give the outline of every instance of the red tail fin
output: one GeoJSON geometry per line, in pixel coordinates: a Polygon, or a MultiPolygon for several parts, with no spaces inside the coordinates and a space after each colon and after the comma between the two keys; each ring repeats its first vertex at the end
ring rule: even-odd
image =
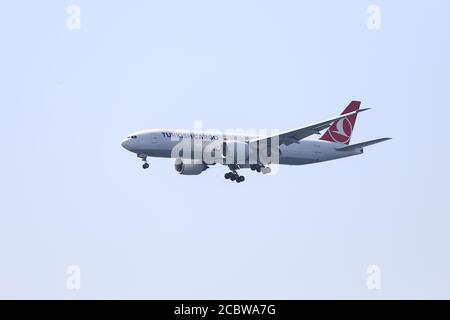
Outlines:
{"type": "MultiPolygon", "coordinates": [[[[352,132],[354,128],[357,116],[357,114],[354,114],[334,122],[324,134],[320,138],[320,140],[324,140],[332,142],[342,143],[345,144],[349,144],[351,137],[352,132]]],[[[341,114],[342,115],[359,110],[361,102],[359,101],[352,101],[345,109],[341,114]]]]}

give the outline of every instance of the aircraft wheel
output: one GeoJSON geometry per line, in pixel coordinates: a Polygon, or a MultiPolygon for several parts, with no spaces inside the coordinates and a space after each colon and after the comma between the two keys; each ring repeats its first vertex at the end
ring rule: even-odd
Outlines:
{"type": "Polygon", "coordinates": [[[231,174],[230,176],[230,180],[233,181],[235,181],[237,177],[235,174],[231,174]]]}
{"type": "Polygon", "coordinates": [[[231,173],[229,172],[224,175],[225,179],[230,179],[231,173]]]}
{"type": "Polygon", "coordinates": [[[261,167],[258,166],[256,169],[256,170],[259,174],[261,171],[261,167]]]}
{"type": "Polygon", "coordinates": [[[149,164],[147,163],[146,163],[142,165],[143,169],[148,169],[149,168],[149,164]]]}
{"type": "Polygon", "coordinates": [[[245,177],[244,176],[240,176],[237,180],[237,182],[244,182],[245,181],[245,177]]]}
{"type": "Polygon", "coordinates": [[[271,168],[269,167],[266,167],[262,168],[262,173],[265,174],[269,174],[271,172],[271,168]]]}

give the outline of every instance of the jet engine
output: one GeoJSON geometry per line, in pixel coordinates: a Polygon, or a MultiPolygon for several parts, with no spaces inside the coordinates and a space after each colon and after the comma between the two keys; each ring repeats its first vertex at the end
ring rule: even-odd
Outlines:
{"type": "Polygon", "coordinates": [[[201,173],[209,167],[203,163],[202,160],[181,159],[179,158],[175,160],[174,167],[177,173],[185,175],[197,175],[201,173]]]}

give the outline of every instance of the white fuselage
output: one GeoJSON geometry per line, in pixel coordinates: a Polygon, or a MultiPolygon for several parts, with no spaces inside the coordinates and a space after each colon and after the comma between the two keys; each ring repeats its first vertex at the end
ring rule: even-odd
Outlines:
{"type": "MultiPolygon", "coordinates": [[[[175,130],[151,129],[132,134],[122,142],[122,146],[126,149],[137,154],[139,156],[143,156],[169,158],[177,158],[173,153],[174,148],[182,141],[186,142],[191,141],[200,145],[202,149],[206,148],[209,144],[214,143],[219,144],[225,141],[229,142],[235,140],[239,136],[239,141],[243,141],[247,142],[252,139],[257,138],[256,136],[245,136],[241,134],[220,134],[206,131],[201,133],[184,130],[175,130]]],[[[361,154],[363,153],[363,148],[359,148],[348,151],[342,151],[336,150],[346,145],[343,144],[319,140],[307,139],[306,139],[287,145],[282,144],[279,148],[278,164],[289,165],[301,165],[326,161],[361,154]]]]}

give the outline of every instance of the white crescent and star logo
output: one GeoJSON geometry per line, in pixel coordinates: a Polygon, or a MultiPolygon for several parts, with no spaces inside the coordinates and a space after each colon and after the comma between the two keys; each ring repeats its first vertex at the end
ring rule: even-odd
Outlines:
{"type": "Polygon", "coordinates": [[[331,138],[336,142],[341,143],[345,143],[349,142],[352,131],[353,130],[352,125],[349,119],[347,118],[343,118],[339,120],[338,120],[329,131],[331,138]]]}

